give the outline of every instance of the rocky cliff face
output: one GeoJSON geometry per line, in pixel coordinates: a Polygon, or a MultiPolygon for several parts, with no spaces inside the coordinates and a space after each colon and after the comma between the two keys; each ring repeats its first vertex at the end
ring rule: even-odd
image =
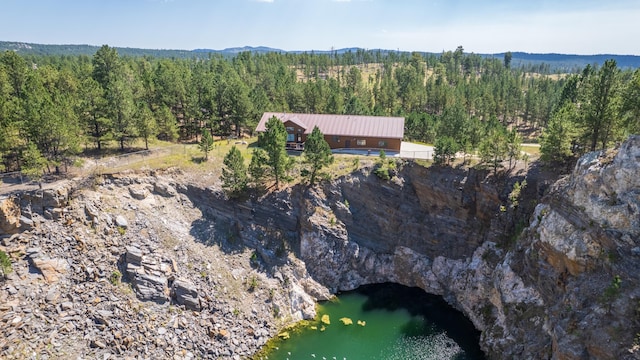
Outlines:
{"type": "MultiPolygon", "coordinates": [[[[185,185],[179,172],[162,175],[150,174],[121,175],[94,179],[86,183],[68,182],[53,190],[30,192],[0,198],[0,249],[9,255],[13,271],[0,279],[0,359],[55,358],[149,358],[160,359],[225,358],[240,359],[252,355],[285,324],[314,316],[314,300],[308,292],[322,299],[323,291],[313,291],[318,285],[306,275],[303,264],[295,258],[287,259],[285,248],[277,259],[268,263],[262,259],[275,259],[269,248],[246,245],[257,240],[249,225],[244,231],[240,226],[241,214],[221,198],[217,189],[204,189],[185,185]]],[[[264,239],[269,244],[276,240],[264,239]]]]}
{"type": "Polygon", "coordinates": [[[545,321],[538,330],[540,338],[548,336],[550,352],[555,358],[564,359],[592,358],[607,359],[638,358],[638,333],[640,329],[639,295],[640,213],[640,137],[634,135],[616,151],[592,153],[581,158],[570,176],[556,183],[544,202],[537,207],[530,226],[513,252],[510,265],[529,286],[538,290],[545,305],[544,310],[545,321]]]}
{"type": "Polygon", "coordinates": [[[375,187],[374,182],[352,177],[323,190],[328,194],[315,194],[307,205],[307,220],[301,230],[301,256],[314,278],[334,291],[352,289],[366,283],[391,282],[420,287],[430,293],[439,294],[469,317],[482,333],[481,345],[490,358],[616,359],[637,357],[640,322],[639,297],[640,213],[640,137],[632,137],[618,151],[588,154],[579,161],[572,175],[558,182],[536,208],[530,225],[515,243],[500,241],[500,218],[506,206],[495,188],[470,175],[463,181],[449,173],[445,178],[425,170],[409,170],[399,181],[360,193],[361,187],[375,187]]]}
{"type": "Polygon", "coordinates": [[[424,168],[408,162],[391,181],[381,181],[367,169],[312,189],[299,186],[244,202],[229,202],[218,188],[202,188],[180,173],[120,175],[82,184],[71,182],[57,189],[0,198],[0,238],[3,250],[11,255],[14,271],[0,286],[0,355],[9,358],[23,358],[42,353],[48,356],[189,358],[197,356],[239,358],[253,353],[284,324],[314,316],[313,302],[364,284],[387,282],[419,287],[427,292],[440,295],[466,315],[482,333],[481,346],[491,359],[613,359],[638,358],[640,323],[640,261],[640,137],[633,137],[616,151],[589,155],[580,160],[572,175],[556,183],[542,200],[537,198],[541,188],[531,176],[519,206],[508,198],[516,178],[494,180],[480,172],[443,168],[424,168]],[[539,201],[528,225],[516,241],[518,214],[527,213],[539,201]]]}

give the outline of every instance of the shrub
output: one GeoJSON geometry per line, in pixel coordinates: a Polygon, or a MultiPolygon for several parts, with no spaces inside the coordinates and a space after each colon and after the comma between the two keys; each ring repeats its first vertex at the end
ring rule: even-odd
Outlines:
{"type": "Polygon", "coordinates": [[[255,291],[259,284],[258,278],[255,276],[251,276],[248,281],[248,290],[251,292],[255,291]]]}
{"type": "Polygon", "coordinates": [[[621,283],[621,279],[619,275],[615,275],[611,283],[607,288],[605,291],[605,296],[612,298],[618,295],[619,293],[621,283]]]}
{"type": "Polygon", "coordinates": [[[374,174],[379,178],[383,180],[389,180],[390,178],[389,169],[385,166],[379,166],[374,170],[374,174]]]}
{"type": "Polygon", "coordinates": [[[511,206],[514,208],[518,207],[522,191],[526,186],[527,184],[526,180],[521,181],[523,182],[517,182],[514,184],[512,192],[509,195],[509,199],[511,203],[511,206]]]}
{"type": "Polygon", "coordinates": [[[9,257],[5,252],[0,250],[0,267],[1,275],[4,277],[8,274],[12,272],[12,267],[11,262],[9,257]]]}
{"type": "Polygon", "coordinates": [[[619,275],[615,275],[610,284],[604,291],[602,297],[603,303],[604,301],[610,310],[612,301],[619,296],[620,293],[621,279],[619,275]]]}
{"type": "Polygon", "coordinates": [[[352,161],[352,163],[354,171],[359,169],[360,165],[360,159],[357,157],[355,157],[352,161]]]}
{"type": "Polygon", "coordinates": [[[394,159],[388,159],[384,150],[380,150],[380,154],[374,170],[374,174],[383,180],[389,180],[395,173],[397,168],[396,163],[394,159]]]}
{"type": "Polygon", "coordinates": [[[115,286],[119,284],[121,280],[122,276],[122,275],[118,270],[114,270],[109,277],[109,282],[113,285],[115,286]]]}

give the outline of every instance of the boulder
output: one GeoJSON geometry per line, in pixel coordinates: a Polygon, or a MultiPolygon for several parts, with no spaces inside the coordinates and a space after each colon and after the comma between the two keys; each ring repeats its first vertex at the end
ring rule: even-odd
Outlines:
{"type": "Polygon", "coordinates": [[[140,265],[142,261],[142,256],[143,256],[142,252],[138,247],[134,246],[127,246],[126,248],[126,252],[125,259],[127,263],[131,263],[133,264],[140,265]]]}
{"type": "Polygon", "coordinates": [[[130,186],[129,188],[129,192],[133,199],[142,200],[146,198],[148,196],[148,192],[146,188],[137,186],[130,186]]]}
{"type": "Polygon", "coordinates": [[[52,208],[61,208],[67,205],[69,194],[69,183],[62,183],[54,188],[25,192],[20,194],[20,205],[23,209],[30,208],[32,211],[42,215],[45,209],[52,208]]]}
{"type": "Polygon", "coordinates": [[[199,311],[201,310],[200,298],[199,300],[197,289],[194,284],[186,280],[180,279],[176,279],[173,284],[172,289],[172,293],[173,297],[178,304],[183,305],[188,309],[199,311]]]}
{"type": "Polygon", "coordinates": [[[49,283],[54,283],[59,281],[61,276],[66,273],[68,268],[68,264],[66,260],[62,259],[53,259],[41,257],[31,258],[34,267],[35,267],[41,272],[45,279],[49,283]]]}
{"type": "Polygon", "coordinates": [[[99,216],[99,211],[95,205],[91,203],[86,203],[85,206],[85,212],[87,216],[90,221],[97,221],[97,220],[99,216]]]}
{"type": "Polygon", "coordinates": [[[171,185],[167,183],[162,181],[159,181],[154,184],[154,192],[155,192],[162,196],[167,197],[173,197],[177,195],[177,192],[175,188],[171,185]]]}
{"type": "Polygon", "coordinates": [[[153,301],[162,304],[168,301],[169,297],[168,281],[166,277],[158,275],[143,273],[140,272],[135,274],[133,282],[138,298],[143,301],[153,301]]]}
{"type": "Polygon", "coordinates": [[[49,189],[45,189],[42,193],[42,203],[40,208],[52,207],[53,208],[59,208],[64,207],[67,203],[69,195],[69,189],[64,185],[55,188],[49,189]]]}
{"type": "Polygon", "coordinates": [[[170,292],[168,286],[168,280],[166,274],[161,271],[160,266],[157,266],[157,261],[152,257],[144,256],[142,250],[136,246],[126,246],[125,260],[126,274],[134,289],[138,298],[143,301],[153,301],[161,304],[169,301],[169,296],[170,292]]]}
{"type": "Polygon", "coordinates": [[[21,225],[20,223],[21,213],[20,207],[14,198],[2,198],[0,201],[0,235],[5,234],[10,234],[17,233],[21,225]]]}
{"type": "Polygon", "coordinates": [[[307,320],[312,319],[316,316],[315,303],[314,299],[304,291],[302,287],[295,283],[291,285],[289,295],[289,299],[291,306],[292,317],[297,320],[307,320]]]}
{"type": "Polygon", "coordinates": [[[116,226],[123,228],[127,228],[128,227],[128,223],[126,219],[122,215],[118,215],[117,217],[116,215],[115,222],[116,226]]]}
{"type": "Polygon", "coordinates": [[[36,223],[31,219],[24,216],[21,216],[20,219],[20,226],[22,230],[28,230],[34,228],[36,225],[36,223]]]}

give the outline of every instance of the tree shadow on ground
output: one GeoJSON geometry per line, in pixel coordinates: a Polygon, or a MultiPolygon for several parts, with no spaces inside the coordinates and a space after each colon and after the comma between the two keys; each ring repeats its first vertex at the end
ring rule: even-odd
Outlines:
{"type": "Polygon", "coordinates": [[[203,156],[192,156],[191,159],[192,162],[196,164],[201,164],[207,161],[209,161],[203,156]]]}

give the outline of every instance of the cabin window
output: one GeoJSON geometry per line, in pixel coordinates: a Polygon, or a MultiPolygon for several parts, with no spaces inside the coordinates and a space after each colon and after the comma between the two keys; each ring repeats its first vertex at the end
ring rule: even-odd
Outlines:
{"type": "Polygon", "coordinates": [[[339,136],[335,136],[335,134],[333,137],[333,141],[336,142],[340,142],[340,140],[339,136]]]}
{"type": "Polygon", "coordinates": [[[287,142],[291,142],[295,141],[295,134],[287,134],[287,142]]]}
{"type": "Polygon", "coordinates": [[[289,132],[293,132],[295,131],[294,127],[286,127],[286,131],[289,132]]]}
{"type": "Polygon", "coordinates": [[[364,139],[358,139],[357,142],[356,142],[358,146],[366,146],[366,140],[364,139]]]}
{"type": "Polygon", "coordinates": [[[387,146],[387,142],[386,141],[382,141],[382,140],[378,142],[378,147],[383,148],[385,148],[387,146]]]}

